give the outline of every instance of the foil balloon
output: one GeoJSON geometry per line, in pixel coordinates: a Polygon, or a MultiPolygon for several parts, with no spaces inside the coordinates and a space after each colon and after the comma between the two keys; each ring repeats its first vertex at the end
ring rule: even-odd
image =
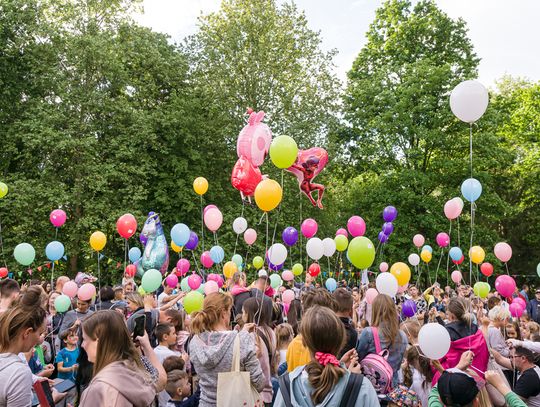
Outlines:
{"type": "Polygon", "coordinates": [[[297,158],[295,162],[291,167],[287,168],[287,171],[295,175],[298,181],[301,192],[303,192],[313,205],[323,209],[322,200],[325,188],[322,184],[317,184],[313,182],[314,178],[323,170],[328,162],[328,154],[325,149],[318,147],[314,147],[307,150],[299,150],[297,158]],[[317,192],[317,200],[313,199],[312,192],[317,192]]]}
{"type": "Polygon", "coordinates": [[[137,267],[139,275],[143,275],[147,271],[153,269],[159,270],[163,275],[168,271],[169,257],[169,253],[167,241],[158,214],[154,212],[149,212],[148,217],[142,229],[141,236],[145,236],[146,240],[146,244],[142,255],[137,263],[137,267]]]}

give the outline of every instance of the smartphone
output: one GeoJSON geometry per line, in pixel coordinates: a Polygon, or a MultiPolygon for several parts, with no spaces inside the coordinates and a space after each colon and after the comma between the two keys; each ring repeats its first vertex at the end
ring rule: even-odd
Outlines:
{"type": "Polygon", "coordinates": [[[133,338],[140,337],[144,336],[145,331],[146,319],[146,315],[138,315],[134,320],[134,325],[133,338]]]}
{"type": "Polygon", "coordinates": [[[60,393],[68,392],[70,390],[75,387],[75,383],[68,379],[64,379],[66,380],[62,380],[57,383],[55,383],[53,387],[60,393]]]}
{"type": "Polygon", "coordinates": [[[54,407],[55,405],[51,390],[49,384],[48,380],[37,380],[33,385],[33,387],[40,405],[42,407],[54,407]]]}

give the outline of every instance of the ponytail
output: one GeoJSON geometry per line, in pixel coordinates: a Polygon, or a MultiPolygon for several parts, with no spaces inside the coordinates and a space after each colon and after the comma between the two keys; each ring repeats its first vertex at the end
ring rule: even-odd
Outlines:
{"type": "Polygon", "coordinates": [[[448,311],[454,315],[458,321],[465,323],[468,325],[472,325],[473,321],[473,315],[469,312],[470,308],[470,301],[460,297],[456,297],[451,299],[448,304],[448,311]]]}
{"type": "Polygon", "coordinates": [[[306,366],[306,370],[309,376],[309,382],[314,390],[311,396],[314,405],[319,405],[338,382],[340,378],[344,376],[345,370],[342,368],[329,363],[324,366],[316,361],[312,361],[306,366]]]}
{"type": "Polygon", "coordinates": [[[219,321],[221,314],[224,310],[230,310],[233,303],[232,298],[229,294],[217,292],[219,293],[213,293],[205,297],[203,305],[203,310],[194,312],[192,314],[192,318],[190,326],[192,334],[198,334],[207,331],[211,331],[219,321]]]}

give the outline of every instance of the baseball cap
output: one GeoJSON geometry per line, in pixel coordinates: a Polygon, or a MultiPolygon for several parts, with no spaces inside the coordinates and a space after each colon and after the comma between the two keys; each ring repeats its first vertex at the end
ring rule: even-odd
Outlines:
{"type": "Polygon", "coordinates": [[[474,379],[466,374],[464,373],[450,373],[445,371],[438,380],[437,385],[440,398],[444,405],[449,406],[461,406],[466,405],[472,402],[478,394],[479,390],[474,379]]]}

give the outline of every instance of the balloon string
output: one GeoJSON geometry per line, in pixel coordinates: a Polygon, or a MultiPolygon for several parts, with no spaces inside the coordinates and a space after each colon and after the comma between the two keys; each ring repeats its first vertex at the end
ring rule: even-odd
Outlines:
{"type": "Polygon", "coordinates": [[[266,231],[265,256],[266,259],[269,267],[270,267],[270,260],[268,255],[267,257],[268,249],[269,230],[269,223],[268,212],[264,212],[263,216],[265,216],[266,220],[266,231]]]}
{"type": "Polygon", "coordinates": [[[471,178],[473,178],[473,149],[472,130],[472,123],[470,123],[470,135],[469,139],[470,149],[470,168],[471,178]]]}
{"type": "MultiPolygon", "coordinates": [[[[475,211],[475,203],[471,201],[471,205],[470,216],[471,216],[470,225],[471,230],[470,233],[470,242],[469,251],[473,246],[474,231],[475,211]]],[[[469,259],[469,269],[470,273],[469,278],[469,285],[473,286],[472,285],[472,264],[473,264],[471,259],[469,259]]]]}
{"type": "Polygon", "coordinates": [[[196,271],[204,278],[203,274],[201,270],[198,265],[196,258],[193,251],[191,251],[192,256],[195,266],[196,271]]]}
{"type": "Polygon", "coordinates": [[[202,239],[201,237],[202,242],[203,252],[205,251],[204,236],[204,221],[203,202],[203,197],[204,196],[200,195],[200,201],[201,219],[201,233],[202,239]]]}
{"type": "MultiPolygon", "coordinates": [[[[98,280],[98,290],[99,296],[101,293],[101,284],[100,265],[100,259],[99,250],[97,253],[97,262],[98,280]]],[[[100,295],[100,305],[102,300],[100,295]]],[[[100,308],[101,309],[102,309],[101,305],[100,308]]]]}
{"type": "MultiPolygon", "coordinates": [[[[299,226],[298,230],[300,231],[299,236],[300,234],[300,263],[302,263],[303,257],[303,234],[301,233],[302,217],[302,194],[300,190],[299,192],[299,226]]],[[[307,273],[307,268],[306,271],[307,273]]]]}
{"type": "MultiPolygon", "coordinates": [[[[449,284],[449,280],[448,276],[449,272],[450,251],[450,249],[447,254],[447,258],[446,273],[446,286],[450,285],[449,284]]],[[[449,220],[449,230],[448,234],[450,239],[449,239],[451,242],[452,224],[452,220],[449,220]]]]}
{"type": "Polygon", "coordinates": [[[0,221],[0,246],[1,254],[5,269],[6,267],[7,269],[7,263],[5,257],[3,244],[2,231],[1,218],[0,221]]]}
{"type": "Polygon", "coordinates": [[[438,279],[438,273],[443,256],[444,249],[442,246],[441,249],[440,256],[436,271],[435,276],[435,283],[437,283],[438,279]]]}
{"type": "Polygon", "coordinates": [[[509,271],[507,262],[503,263],[505,264],[505,268],[506,268],[507,275],[509,275],[509,271]]]}
{"type": "MultiPolygon", "coordinates": [[[[274,227],[273,235],[272,237],[271,246],[274,244],[275,238],[276,233],[278,224],[280,219],[282,204],[283,200],[279,203],[278,208],[278,209],[276,221],[274,227]]],[[[282,170],[281,173],[281,187],[283,191],[284,172],[284,170],[282,170]]]]}

